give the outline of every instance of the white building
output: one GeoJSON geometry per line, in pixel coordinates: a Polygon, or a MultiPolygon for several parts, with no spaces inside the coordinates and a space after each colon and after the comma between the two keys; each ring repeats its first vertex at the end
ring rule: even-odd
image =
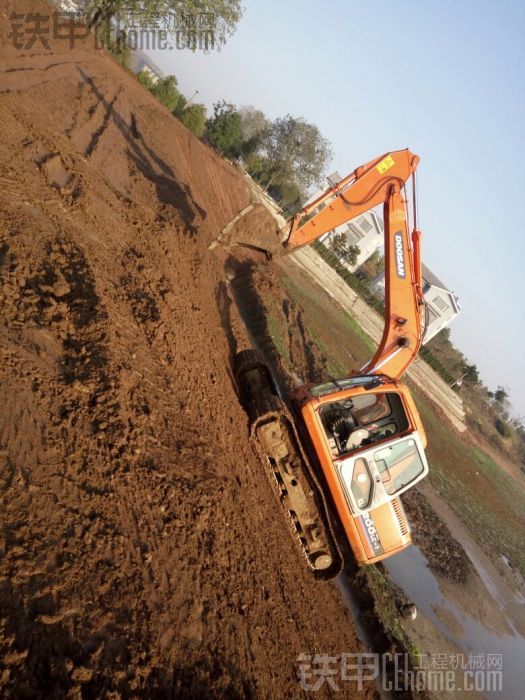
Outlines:
{"type": "Polygon", "coordinates": [[[151,79],[154,84],[161,79],[165,77],[164,74],[151,58],[146,53],[139,49],[133,50],[130,62],[130,69],[137,74],[144,71],[151,79]]]}
{"type": "MultiPolygon", "coordinates": [[[[458,314],[460,310],[459,300],[456,295],[447,288],[444,284],[426,265],[422,264],[423,289],[424,297],[426,303],[427,321],[427,327],[423,342],[426,343],[450,323],[458,314]]],[[[384,299],[385,287],[384,271],[373,281],[370,291],[384,299]]]]}
{"type": "MultiPolygon", "coordinates": [[[[329,236],[342,233],[346,236],[348,245],[357,245],[360,251],[355,265],[350,266],[341,259],[341,263],[353,272],[378,250],[384,246],[384,224],[382,218],[371,210],[340,226],[324,235],[320,240],[329,246],[329,236]]],[[[450,291],[428,267],[422,264],[423,288],[427,311],[427,327],[423,343],[427,342],[446,326],[458,315],[460,308],[458,299],[454,293],[450,291]]],[[[384,299],[385,285],[384,272],[372,282],[371,292],[384,299]]],[[[330,187],[342,180],[340,173],[336,172],[326,178],[330,187]]],[[[318,191],[310,198],[309,202],[313,201],[323,194],[324,189],[318,191]]]]}
{"type": "MultiPolygon", "coordinates": [[[[320,240],[328,245],[330,236],[343,233],[346,237],[348,246],[355,245],[359,247],[359,252],[355,265],[350,265],[343,260],[340,262],[352,272],[362,265],[368,258],[381,248],[383,241],[383,220],[372,210],[357,217],[351,221],[340,226],[322,236],[320,240]]],[[[343,180],[338,172],[336,172],[326,178],[330,187],[343,180]]],[[[320,196],[325,190],[318,190],[310,199],[309,202],[313,201],[320,196]]]]}
{"type": "Polygon", "coordinates": [[[457,296],[445,286],[437,276],[423,264],[422,267],[423,285],[423,289],[428,315],[428,323],[424,341],[426,343],[440,331],[447,326],[460,313],[460,304],[457,296]]]}

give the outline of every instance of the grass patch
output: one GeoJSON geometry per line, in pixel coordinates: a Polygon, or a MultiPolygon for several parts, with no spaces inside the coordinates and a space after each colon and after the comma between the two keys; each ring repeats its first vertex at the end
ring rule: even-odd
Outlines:
{"type": "Polygon", "coordinates": [[[403,627],[402,618],[398,609],[398,602],[402,596],[400,591],[384,572],[383,568],[380,564],[363,567],[357,574],[358,584],[364,587],[372,596],[374,600],[374,613],[379,619],[388,636],[401,648],[409,653],[414,664],[418,663],[421,655],[419,649],[411,640],[403,627]]]}
{"type": "Polygon", "coordinates": [[[287,332],[281,319],[281,315],[276,313],[272,310],[268,311],[267,322],[268,332],[279,354],[289,362],[290,358],[287,346],[285,340],[285,333],[287,332]]]}
{"type": "Polygon", "coordinates": [[[343,311],[341,311],[346,326],[353,336],[359,338],[367,349],[371,354],[375,353],[377,349],[377,345],[358,323],[357,321],[343,311]]]}
{"type": "Polygon", "coordinates": [[[342,376],[359,367],[373,355],[376,349],[375,343],[354,319],[343,311],[340,306],[321,290],[317,289],[310,283],[291,269],[280,271],[280,276],[289,296],[290,300],[302,309],[306,325],[319,348],[333,365],[335,372],[334,376],[342,376]]]}
{"type": "Polygon", "coordinates": [[[525,490],[489,456],[480,449],[471,445],[449,429],[448,425],[437,415],[425,399],[416,394],[415,398],[428,438],[427,454],[430,465],[430,481],[449,504],[484,551],[492,558],[503,553],[525,576],[525,553],[523,549],[522,534],[525,530],[525,490]]]}

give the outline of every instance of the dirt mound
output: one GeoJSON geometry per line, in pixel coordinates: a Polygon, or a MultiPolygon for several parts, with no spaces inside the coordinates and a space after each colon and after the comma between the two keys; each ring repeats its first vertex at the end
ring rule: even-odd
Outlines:
{"type": "Polygon", "coordinates": [[[70,50],[67,41],[50,40],[50,48],[14,49],[8,40],[10,13],[46,10],[44,2],[6,2],[0,11],[1,63],[0,211],[0,377],[0,488],[2,532],[0,542],[0,694],[5,697],[298,697],[297,658],[300,653],[340,654],[360,649],[350,618],[334,587],[312,582],[285,529],[279,507],[248,439],[247,422],[232,383],[223,251],[208,249],[227,224],[252,201],[240,173],[192,136],[129,75],[87,40],[70,50]]]}

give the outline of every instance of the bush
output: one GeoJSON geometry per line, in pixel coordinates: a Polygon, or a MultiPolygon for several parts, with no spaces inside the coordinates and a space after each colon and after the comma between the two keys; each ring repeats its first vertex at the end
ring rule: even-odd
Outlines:
{"type": "Polygon", "coordinates": [[[505,438],[509,436],[510,432],[508,424],[500,418],[499,417],[494,420],[494,425],[496,429],[501,436],[505,438]]]}
{"type": "Polygon", "coordinates": [[[187,106],[177,115],[181,122],[193,133],[200,139],[203,135],[205,130],[206,120],[206,107],[202,104],[192,104],[187,106]]]}
{"type": "Polygon", "coordinates": [[[109,23],[104,23],[97,28],[97,39],[100,45],[104,48],[124,67],[129,68],[131,60],[131,50],[127,42],[125,33],[121,31],[117,31],[111,27],[109,23]]]}
{"type": "Polygon", "coordinates": [[[181,95],[177,87],[177,80],[175,76],[171,75],[156,81],[151,88],[148,88],[155,97],[173,113],[177,108],[181,95]]]}

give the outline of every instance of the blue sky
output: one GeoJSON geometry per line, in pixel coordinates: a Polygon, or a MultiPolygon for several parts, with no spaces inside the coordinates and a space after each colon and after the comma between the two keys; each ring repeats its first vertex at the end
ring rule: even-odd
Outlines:
{"type": "Polygon", "coordinates": [[[508,385],[516,414],[525,415],[525,378],[520,366],[525,344],[524,280],[525,248],[521,210],[525,192],[524,124],[525,80],[525,3],[508,0],[464,0],[432,2],[358,2],[335,0],[329,4],[303,0],[257,2],[245,0],[245,12],[235,35],[219,53],[198,54],[174,50],[153,53],[153,57],[165,73],[176,74],[182,91],[189,96],[199,89],[198,100],[209,106],[223,98],[240,105],[254,105],[272,118],[290,113],[314,122],[335,147],[331,168],[345,175],[359,165],[387,151],[407,147],[421,156],[418,177],[420,227],[424,233],[423,261],[459,296],[462,312],[452,325],[452,341],[477,365],[487,386],[508,385]]]}

